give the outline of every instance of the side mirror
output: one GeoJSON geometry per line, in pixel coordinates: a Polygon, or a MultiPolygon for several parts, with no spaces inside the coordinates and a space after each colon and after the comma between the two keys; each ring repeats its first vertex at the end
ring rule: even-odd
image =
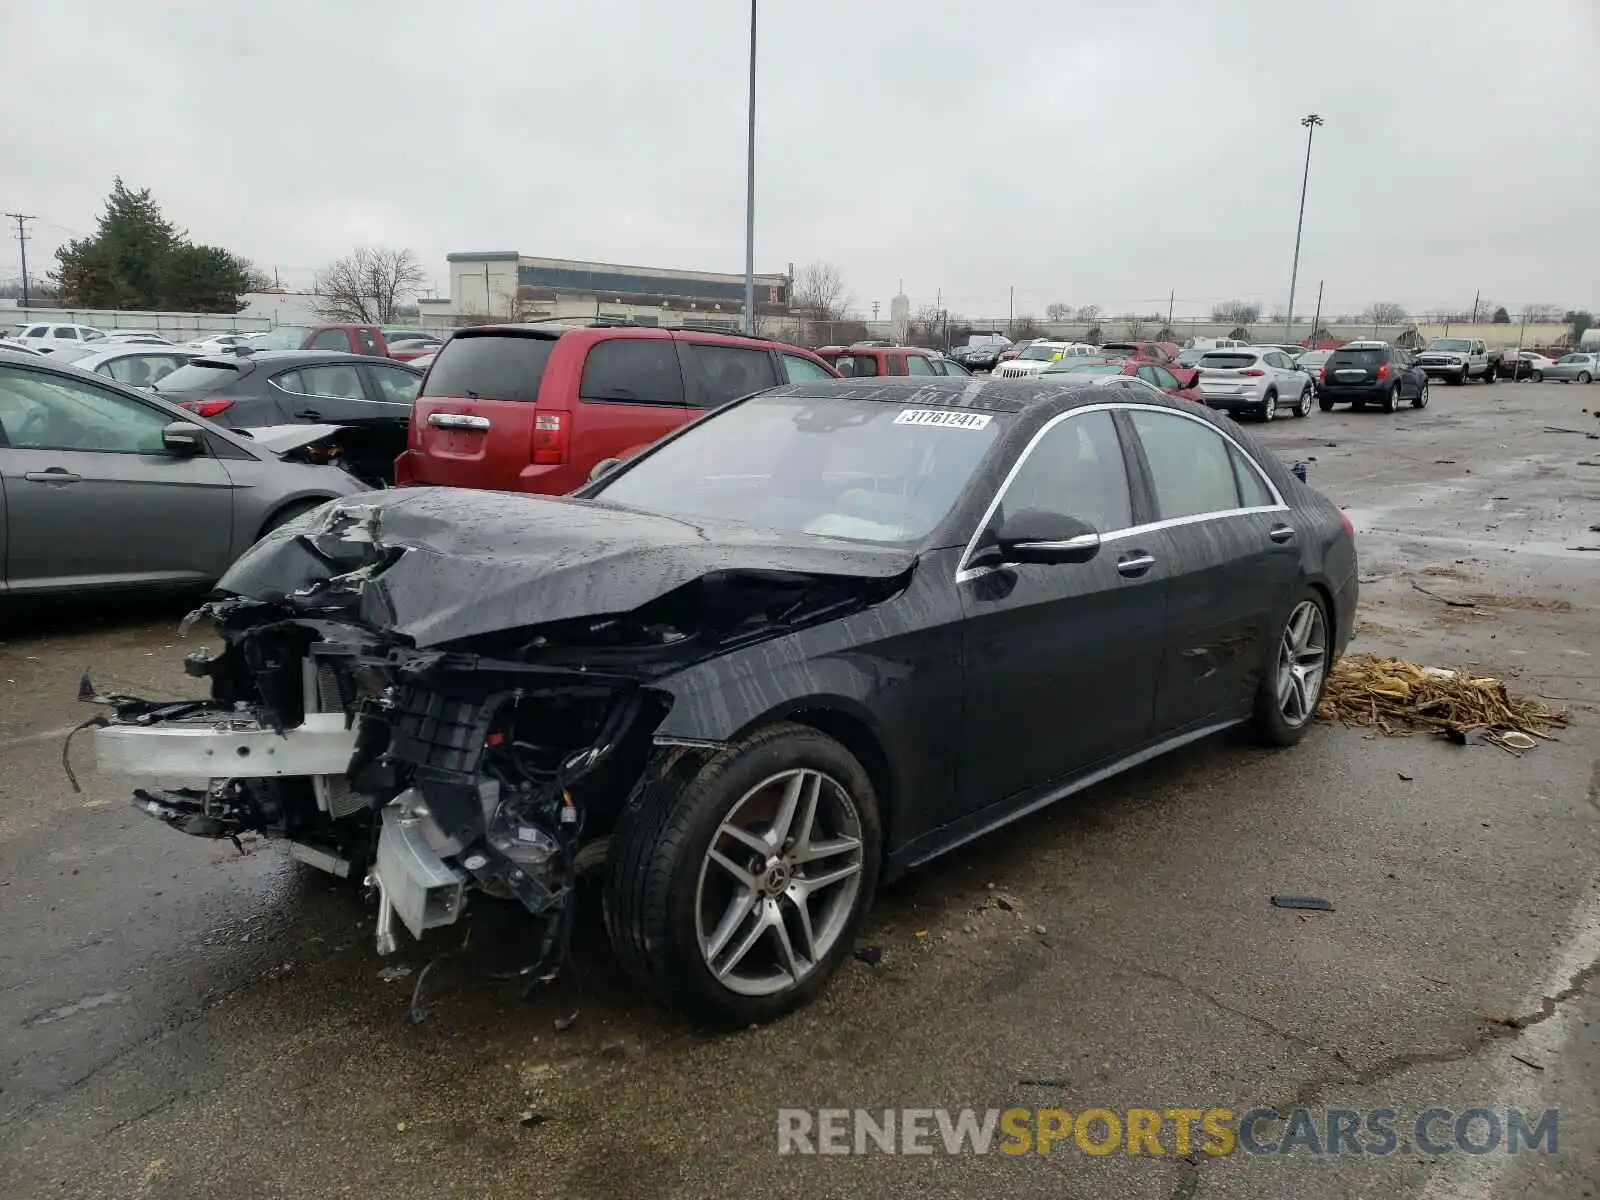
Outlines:
{"type": "Polygon", "coordinates": [[[621,458],[612,457],[601,460],[594,465],[588,477],[588,482],[592,483],[615,470],[622,462],[621,458]]]}
{"type": "Polygon", "coordinates": [[[1054,564],[1081,563],[1091,561],[1099,552],[1101,541],[1098,531],[1078,519],[1039,509],[1025,509],[1006,517],[995,538],[1001,561],[1009,563],[1054,564]]]}
{"type": "Polygon", "coordinates": [[[162,431],[162,443],[164,448],[172,454],[185,457],[198,455],[204,451],[206,447],[204,434],[200,427],[185,421],[175,421],[165,426],[162,431]]]}

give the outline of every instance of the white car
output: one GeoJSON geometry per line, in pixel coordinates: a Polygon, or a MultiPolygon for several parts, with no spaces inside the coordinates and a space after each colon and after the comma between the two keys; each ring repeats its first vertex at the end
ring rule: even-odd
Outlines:
{"type": "Polygon", "coordinates": [[[93,327],[73,324],[37,324],[26,327],[18,336],[17,341],[34,349],[50,354],[63,349],[82,349],[86,344],[103,341],[107,336],[103,331],[93,327]]]}
{"type": "Polygon", "coordinates": [[[208,338],[187,343],[187,348],[208,354],[232,352],[236,347],[247,343],[251,334],[243,333],[223,333],[214,335],[208,338]]]}
{"type": "Polygon", "coordinates": [[[1041,340],[1028,345],[1014,358],[1000,363],[993,372],[993,377],[999,379],[1035,377],[1052,364],[1070,357],[1095,358],[1099,356],[1099,348],[1082,343],[1053,342],[1041,340]]]}
{"type": "Polygon", "coordinates": [[[75,367],[95,373],[133,387],[151,391],[159,380],[198,356],[197,352],[186,347],[151,345],[122,341],[89,350],[72,362],[75,367]]]}
{"type": "Polygon", "coordinates": [[[106,340],[121,343],[147,344],[154,345],[173,345],[170,340],[154,332],[145,330],[130,330],[119,329],[106,332],[106,340]]]}
{"type": "Polygon", "coordinates": [[[1310,375],[1297,367],[1287,354],[1276,348],[1245,347],[1209,351],[1197,363],[1197,384],[1207,405],[1234,414],[1248,412],[1270,422],[1282,410],[1291,410],[1296,417],[1307,417],[1311,411],[1314,388],[1310,375]]]}

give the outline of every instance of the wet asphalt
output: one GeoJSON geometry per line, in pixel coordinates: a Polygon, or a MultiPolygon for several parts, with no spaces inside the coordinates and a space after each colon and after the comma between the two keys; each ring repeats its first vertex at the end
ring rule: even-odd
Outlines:
{"type": "Polygon", "coordinates": [[[713,1038],[663,1015],[622,981],[588,895],[577,971],[531,1001],[494,974],[522,964],[525,932],[511,909],[479,899],[463,926],[381,961],[361,894],[258,842],[234,847],[180,836],[129,809],[124,780],[95,777],[86,741],[74,756],[84,791],[73,793],[59,763],[64,732],[87,714],[73,697],[82,670],[117,691],[192,694],[175,626],[187,603],[119,603],[0,611],[0,1179],[8,1198],[80,1196],[667,1196],[1600,1197],[1600,552],[1600,490],[1600,387],[1503,384],[1436,389],[1428,410],[1321,414],[1252,427],[1283,458],[1308,460],[1312,482],[1351,509],[1362,555],[1363,601],[1354,647],[1487,673],[1572,710],[1572,726],[1528,755],[1319,724],[1298,748],[1273,754],[1221,737],[1122,776],[919,871],[878,898],[862,943],[883,949],[878,966],[849,962],[819,1004],[771,1026],[713,1038]],[[777,1108],[1094,1107],[1499,1109],[1560,1110],[1557,1154],[1429,1155],[1409,1143],[1389,1156],[1235,1155],[1087,1156],[1068,1143],[1049,1156],[778,1156],[777,1108]],[[416,973],[447,949],[430,973],[421,1025],[405,1016],[416,973]],[[1282,891],[1330,898],[1333,913],[1272,908],[1282,891]]]}

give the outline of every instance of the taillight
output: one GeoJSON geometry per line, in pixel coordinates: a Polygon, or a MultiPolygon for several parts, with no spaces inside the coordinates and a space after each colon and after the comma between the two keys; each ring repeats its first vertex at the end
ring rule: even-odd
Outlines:
{"type": "Polygon", "coordinates": [[[209,419],[215,417],[233,406],[234,400],[230,398],[212,398],[204,400],[180,402],[179,406],[194,412],[200,417],[209,419]]]}
{"type": "Polygon", "coordinates": [[[1355,534],[1355,530],[1351,521],[1346,511],[1341,507],[1339,510],[1339,517],[1342,525],[1346,533],[1353,537],[1355,534]]]}
{"type": "Polygon", "coordinates": [[[1376,379],[1381,380],[1388,378],[1390,371],[1389,363],[1385,362],[1380,365],[1376,373],[1376,379]]]}
{"type": "Polygon", "coordinates": [[[1322,382],[1327,383],[1329,376],[1329,365],[1325,362],[1320,371],[1320,378],[1322,382]]]}
{"type": "Polygon", "coordinates": [[[562,413],[535,414],[532,438],[531,461],[534,465],[561,465],[567,461],[567,432],[562,413]]]}
{"type": "Polygon", "coordinates": [[[1244,376],[1256,377],[1265,376],[1265,370],[1258,368],[1247,368],[1240,371],[1240,374],[1244,376]]]}

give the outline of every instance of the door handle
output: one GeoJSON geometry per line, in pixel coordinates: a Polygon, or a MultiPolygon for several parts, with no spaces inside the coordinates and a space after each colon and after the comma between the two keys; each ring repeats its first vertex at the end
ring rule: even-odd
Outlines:
{"type": "Polygon", "coordinates": [[[1293,527],[1286,525],[1278,525],[1270,530],[1268,536],[1275,543],[1282,544],[1291,540],[1296,535],[1293,527]]]}
{"type": "Polygon", "coordinates": [[[24,477],[27,481],[61,485],[73,484],[81,481],[81,476],[75,473],[69,472],[62,468],[50,468],[43,471],[25,473],[24,477]]]}
{"type": "Polygon", "coordinates": [[[1147,572],[1154,564],[1154,556],[1142,551],[1135,551],[1122,556],[1117,563],[1117,571],[1125,577],[1138,577],[1147,572]]]}
{"type": "Polygon", "coordinates": [[[298,419],[316,421],[321,419],[321,414],[319,410],[309,409],[305,409],[293,414],[298,419]]]}

